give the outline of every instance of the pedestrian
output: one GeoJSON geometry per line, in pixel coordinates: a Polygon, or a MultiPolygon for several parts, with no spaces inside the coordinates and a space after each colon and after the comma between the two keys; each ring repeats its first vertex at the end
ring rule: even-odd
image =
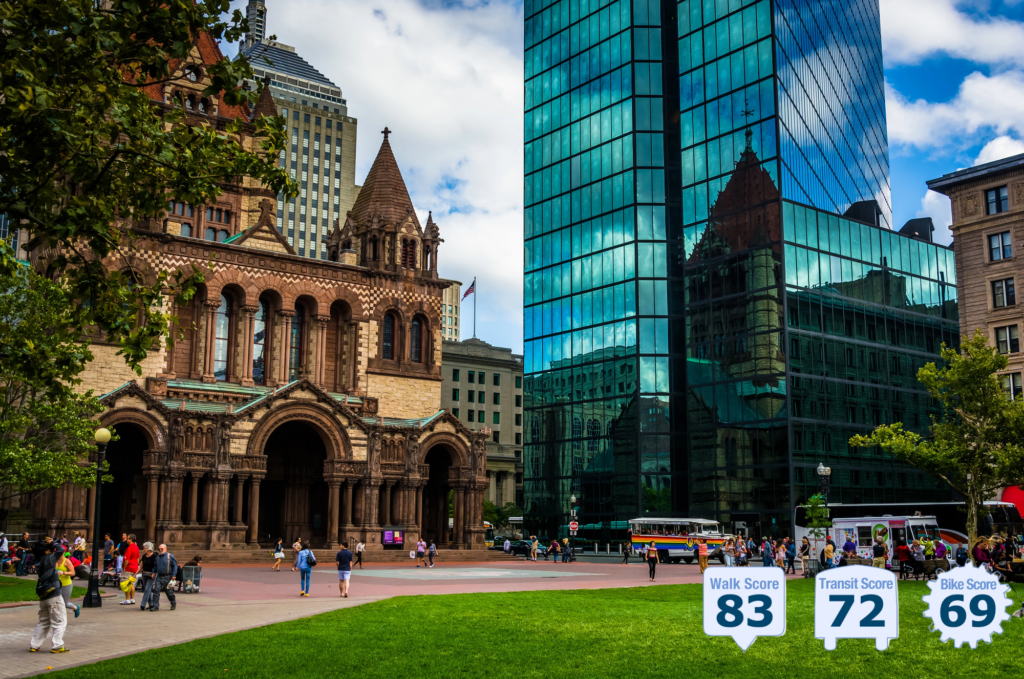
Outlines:
{"type": "Polygon", "coordinates": [[[569,563],[570,553],[569,542],[568,538],[563,538],[562,543],[560,546],[562,555],[562,563],[569,563]]]}
{"type": "Polygon", "coordinates": [[[172,611],[176,610],[176,599],[173,589],[172,581],[177,573],[178,565],[175,557],[167,549],[166,544],[160,544],[155,555],[155,565],[152,576],[149,581],[143,603],[144,608],[148,597],[149,610],[158,612],[160,604],[160,593],[165,591],[172,611]]]}
{"type": "Polygon", "coordinates": [[[959,543],[955,555],[956,564],[960,567],[965,567],[969,553],[966,543],[959,543]]]}
{"type": "Polygon", "coordinates": [[[729,538],[723,547],[726,567],[733,567],[735,560],[735,544],[733,540],[729,538]]]}
{"type": "Polygon", "coordinates": [[[416,567],[418,568],[426,565],[424,557],[427,546],[425,541],[420,537],[416,544],[416,567]]]}
{"type": "Polygon", "coordinates": [[[656,566],[659,562],[659,557],[655,542],[651,541],[647,551],[646,557],[649,568],[649,580],[653,582],[655,579],[656,566]]]}
{"type": "Polygon", "coordinates": [[[708,566],[708,547],[706,539],[702,538],[698,540],[698,564],[700,569],[700,573],[703,574],[708,566]]]}
{"type": "Polygon", "coordinates": [[[631,554],[632,550],[632,542],[627,542],[624,547],[623,552],[623,559],[621,563],[628,565],[628,559],[631,554]]]}
{"type": "Polygon", "coordinates": [[[301,589],[300,596],[309,597],[310,580],[312,569],[317,563],[307,541],[300,542],[300,549],[296,558],[297,567],[300,573],[300,583],[301,589]]]}
{"type": "Polygon", "coordinates": [[[795,569],[796,547],[795,542],[786,537],[785,548],[786,566],[783,573],[789,572],[795,575],[795,569]]]}
{"type": "Polygon", "coordinates": [[[991,554],[987,538],[982,537],[977,540],[972,550],[972,557],[977,567],[984,567],[991,571],[991,554]]]}
{"type": "Polygon", "coordinates": [[[785,564],[786,552],[783,540],[777,540],[775,546],[776,566],[782,568],[785,572],[785,564]]]}
{"type": "Polygon", "coordinates": [[[363,569],[362,561],[363,559],[363,554],[365,550],[365,544],[361,540],[357,542],[355,554],[356,562],[359,565],[360,569],[363,569]]]}
{"type": "Polygon", "coordinates": [[[872,548],[872,567],[884,569],[886,568],[886,557],[887,549],[883,538],[880,536],[876,538],[875,543],[872,548]]]}
{"type": "Polygon", "coordinates": [[[802,571],[806,578],[808,571],[808,566],[811,556],[811,546],[807,537],[803,537],[799,551],[802,567],[802,571]]]}
{"type": "Polygon", "coordinates": [[[763,565],[765,567],[771,567],[774,560],[774,550],[771,541],[766,537],[762,542],[760,549],[763,565]]]}
{"type": "Polygon", "coordinates": [[[910,551],[912,568],[912,572],[916,579],[919,575],[923,574],[923,568],[925,557],[925,549],[919,540],[914,540],[911,545],[910,551]]]}
{"type": "Polygon", "coordinates": [[[61,587],[60,592],[62,599],[64,603],[65,609],[74,611],[75,618],[78,618],[80,613],[80,607],[70,602],[70,598],[72,593],[73,588],[72,579],[75,575],[74,566],[71,560],[71,554],[64,553],[63,558],[59,560],[56,567],[61,587]]]}
{"type": "Polygon", "coordinates": [[[150,604],[150,600],[152,596],[151,589],[151,585],[156,579],[156,563],[157,557],[153,543],[148,541],[143,544],[143,551],[141,559],[141,567],[139,579],[136,585],[136,589],[142,589],[143,595],[140,606],[140,610],[145,611],[150,604]]]}
{"type": "MultiPolygon", "coordinates": [[[[0,531],[0,564],[4,564],[9,556],[9,542],[4,532],[0,531]]],[[[4,568],[0,567],[0,572],[2,572],[4,568]]]]}
{"type": "Polygon", "coordinates": [[[103,570],[108,569],[113,558],[113,553],[115,545],[109,533],[104,534],[104,557],[103,570]]]}
{"type": "Polygon", "coordinates": [[[538,538],[535,536],[530,536],[531,542],[530,553],[530,557],[532,561],[536,562],[537,560],[539,544],[538,538]]]}
{"type": "Polygon", "coordinates": [[[298,555],[302,548],[302,541],[300,537],[297,537],[294,541],[292,547],[293,557],[293,561],[292,570],[293,572],[298,570],[298,555]]]}
{"type": "Polygon", "coordinates": [[[948,548],[942,540],[934,540],[935,558],[938,560],[946,560],[947,556],[948,548]]]}
{"type": "Polygon", "coordinates": [[[507,538],[506,538],[503,545],[503,549],[505,554],[507,555],[511,553],[511,541],[507,538]]]}
{"type": "Polygon", "coordinates": [[[757,546],[753,540],[752,537],[748,537],[746,545],[749,557],[754,557],[757,553],[757,546]]]}
{"type": "Polygon", "coordinates": [[[842,551],[847,553],[852,552],[856,552],[856,544],[852,541],[852,537],[848,535],[846,541],[843,546],[842,551]]]}
{"type": "Polygon", "coordinates": [[[347,598],[349,590],[352,568],[353,554],[348,548],[348,541],[342,541],[342,548],[336,555],[336,563],[338,572],[340,597],[347,598]]]}
{"type": "Polygon", "coordinates": [[[29,550],[29,535],[26,531],[17,544],[17,547],[20,552],[20,558],[16,566],[16,576],[24,576],[27,567],[30,561],[31,552],[29,550]]]}
{"type": "Polygon", "coordinates": [[[58,570],[59,564],[65,560],[64,553],[56,543],[41,542],[36,545],[34,552],[38,578],[37,577],[36,593],[39,598],[39,607],[38,622],[30,642],[30,652],[38,652],[46,638],[52,634],[51,645],[51,653],[63,653],[68,651],[63,642],[63,635],[67,625],[66,608],[60,592],[61,587],[58,570]]]}
{"type": "Polygon", "coordinates": [[[736,554],[735,559],[737,567],[749,567],[749,555],[744,541],[742,537],[736,541],[736,554]]]}
{"type": "Polygon", "coordinates": [[[429,568],[434,568],[434,560],[436,553],[437,549],[434,541],[431,539],[428,549],[429,568]]]}
{"type": "Polygon", "coordinates": [[[272,557],[277,560],[271,568],[280,573],[280,565],[284,557],[283,546],[283,540],[279,537],[275,545],[272,557]]]}
{"type": "Polygon", "coordinates": [[[122,535],[121,541],[118,543],[117,548],[121,555],[125,555],[129,545],[128,536],[125,532],[122,535]]]}
{"type": "Polygon", "coordinates": [[[910,552],[905,539],[900,539],[895,549],[895,555],[899,570],[899,579],[907,579],[908,573],[908,567],[910,558],[910,552]]]}
{"type": "Polygon", "coordinates": [[[126,599],[119,604],[121,605],[130,605],[135,603],[134,595],[135,595],[138,574],[140,570],[140,557],[138,545],[135,543],[136,538],[134,534],[125,535],[125,541],[126,547],[123,553],[123,571],[128,574],[129,578],[135,579],[125,592],[126,599]]]}

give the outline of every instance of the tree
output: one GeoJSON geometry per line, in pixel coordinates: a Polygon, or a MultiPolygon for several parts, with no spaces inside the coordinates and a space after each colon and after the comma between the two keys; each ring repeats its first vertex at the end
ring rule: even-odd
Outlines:
{"type": "Polygon", "coordinates": [[[91,418],[103,409],[92,393],[79,394],[72,387],[80,382],[78,377],[92,356],[86,343],[81,342],[77,333],[68,329],[63,317],[69,298],[68,291],[59,284],[38,276],[25,266],[13,275],[0,278],[0,446],[0,501],[19,495],[60,486],[68,482],[90,487],[95,481],[95,464],[87,464],[88,456],[96,448],[92,438],[98,423],[91,418]]]}
{"type": "Polygon", "coordinates": [[[967,528],[971,545],[976,540],[978,513],[983,503],[1002,487],[1021,484],[1024,479],[1024,401],[1008,398],[995,374],[1007,367],[1008,360],[987,343],[987,338],[978,330],[970,340],[965,337],[959,353],[943,345],[941,351],[944,368],[930,362],[918,371],[918,379],[939,406],[942,414],[933,418],[928,438],[905,430],[901,423],[878,426],[870,436],[854,436],[849,443],[857,447],[880,447],[885,451],[939,477],[964,496],[967,507],[967,528]]]}
{"type": "Polygon", "coordinates": [[[823,495],[819,494],[815,494],[809,498],[806,503],[806,516],[808,531],[813,540],[815,553],[818,553],[818,543],[826,536],[826,530],[833,525],[829,517],[829,513],[826,506],[826,501],[823,495]]]}
{"type": "Polygon", "coordinates": [[[523,516],[523,510],[513,503],[506,503],[502,508],[487,500],[483,501],[483,516],[484,520],[490,523],[495,530],[510,530],[514,528],[510,524],[509,518],[523,516]]]}
{"type": "MultiPolygon", "coordinates": [[[[63,311],[62,331],[100,330],[109,342],[118,345],[127,363],[141,374],[139,365],[174,320],[161,305],[169,293],[185,301],[203,279],[197,270],[160,275],[156,281],[144,282],[129,274],[108,270],[102,259],[133,248],[131,227],[164,215],[170,200],[202,205],[215,199],[224,184],[248,175],[275,193],[295,195],[294,185],[273,162],[285,145],[282,118],[261,116],[249,127],[257,146],[246,149],[239,136],[247,124],[239,119],[188,125],[181,107],[154,104],[145,88],[175,80],[171,67],[190,55],[204,33],[218,41],[238,42],[249,30],[239,10],[223,21],[230,0],[21,0],[0,3],[0,86],[0,211],[31,232],[26,248],[47,254],[51,271],[63,272],[74,303],[63,311]]],[[[250,107],[259,93],[239,88],[239,83],[254,76],[247,60],[242,56],[201,65],[210,81],[203,94],[223,107],[250,107]]],[[[0,246],[0,276],[11,277],[20,268],[17,252],[0,246]]],[[[43,363],[48,358],[42,353],[26,355],[24,359],[43,363]]]]}

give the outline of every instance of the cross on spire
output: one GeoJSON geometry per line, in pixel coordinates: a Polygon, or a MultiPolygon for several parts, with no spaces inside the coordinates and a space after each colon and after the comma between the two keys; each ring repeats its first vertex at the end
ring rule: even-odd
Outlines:
{"type": "MultiPolygon", "coordinates": [[[[748,123],[745,133],[746,145],[745,152],[752,152],[752,131],[748,123]]],[[[741,115],[747,119],[749,124],[750,118],[755,115],[754,111],[750,108],[749,99],[745,99],[745,107],[743,111],[741,111],[741,115]]]]}
{"type": "Polygon", "coordinates": [[[390,129],[386,126],[382,133],[384,136],[385,141],[387,141],[389,136],[391,133],[390,129]]]}

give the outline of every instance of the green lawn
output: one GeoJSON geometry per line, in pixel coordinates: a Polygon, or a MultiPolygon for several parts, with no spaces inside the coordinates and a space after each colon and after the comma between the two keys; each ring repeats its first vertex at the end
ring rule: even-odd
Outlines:
{"type": "MultiPolygon", "coordinates": [[[[29,601],[38,601],[35,591],[36,582],[35,579],[24,579],[9,577],[0,577],[0,603],[5,603],[29,601]]],[[[87,590],[85,588],[74,587],[72,597],[84,596],[87,590]]]]}
{"type": "Polygon", "coordinates": [[[131,671],[152,672],[171,677],[275,676],[335,677],[351,673],[359,677],[650,677],[818,677],[822,675],[884,677],[944,676],[949,672],[968,677],[1018,676],[1023,649],[1024,622],[1016,618],[1004,624],[1004,632],[976,650],[939,644],[939,633],[927,631],[931,620],[922,617],[925,583],[901,583],[900,635],[885,652],[876,652],[873,640],[839,640],[838,650],[829,654],[813,635],[813,582],[790,581],[786,635],[779,638],[759,638],[744,655],[730,638],[708,638],[702,632],[701,587],[693,585],[598,590],[404,597],[147,652],[55,673],[74,678],[128,676],[131,671]]]}

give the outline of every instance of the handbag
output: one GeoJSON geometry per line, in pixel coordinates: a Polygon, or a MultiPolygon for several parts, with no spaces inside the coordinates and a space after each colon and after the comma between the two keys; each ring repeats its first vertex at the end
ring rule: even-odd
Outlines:
{"type": "Polygon", "coordinates": [[[317,564],[316,558],[311,550],[309,549],[307,559],[307,563],[306,561],[308,567],[315,567],[317,564]]]}
{"type": "Polygon", "coordinates": [[[284,557],[284,553],[279,551],[273,553],[273,558],[278,559],[283,559],[284,557]]]}

